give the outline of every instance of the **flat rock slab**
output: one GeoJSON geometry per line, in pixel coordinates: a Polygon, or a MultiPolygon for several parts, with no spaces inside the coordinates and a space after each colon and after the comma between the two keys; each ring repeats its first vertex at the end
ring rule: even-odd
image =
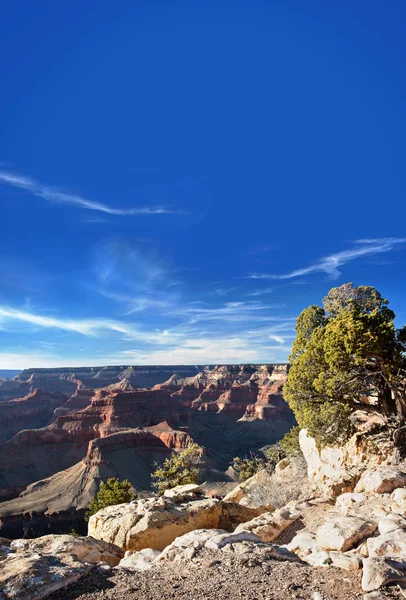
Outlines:
{"type": "Polygon", "coordinates": [[[297,562],[298,558],[285,548],[263,542],[254,532],[244,531],[231,533],[220,530],[210,530],[204,529],[194,531],[179,537],[155,559],[153,563],[182,562],[192,561],[203,564],[213,554],[222,560],[222,554],[246,556],[248,562],[253,559],[259,561],[272,559],[293,562],[297,562]]]}
{"type": "Polygon", "coordinates": [[[124,552],[116,545],[88,537],[82,536],[78,537],[66,534],[52,534],[29,540],[24,539],[11,541],[10,550],[16,553],[27,552],[43,554],[48,554],[53,556],[70,554],[77,558],[79,561],[92,563],[105,562],[112,567],[116,566],[124,556],[124,552]]]}
{"type": "Polygon", "coordinates": [[[17,554],[12,553],[0,560],[0,600],[40,600],[47,597],[51,593],[66,587],[77,581],[91,570],[92,566],[90,563],[82,563],[71,554],[53,556],[49,554],[44,555],[27,551],[23,551],[17,554]]]}
{"type": "Polygon", "coordinates": [[[301,514],[293,509],[285,508],[271,513],[265,513],[257,517],[246,523],[242,523],[236,528],[235,532],[248,531],[255,533],[264,542],[272,542],[286,529],[298,519],[300,518],[301,514]]]}
{"type": "Polygon", "coordinates": [[[403,529],[397,529],[373,538],[368,538],[367,543],[368,553],[370,557],[377,556],[401,557],[406,561],[406,531],[403,529]]]}
{"type": "Polygon", "coordinates": [[[355,492],[374,492],[380,494],[387,492],[391,492],[397,488],[401,488],[406,487],[406,473],[388,466],[384,466],[376,469],[368,469],[362,474],[355,488],[355,492]]]}
{"type": "Polygon", "coordinates": [[[362,590],[369,592],[378,590],[382,587],[392,583],[405,582],[406,580],[406,561],[398,560],[387,557],[370,557],[363,560],[362,590]]]}
{"type": "Polygon", "coordinates": [[[56,535],[52,534],[29,540],[15,540],[11,542],[7,552],[0,555],[0,600],[39,600],[46,597],[54,591],[64,588],[80,579],[83,575],[87,574],[94,565],[101,562],[114,566],[118,564],[124,554],[120,548],[111,544],[88,537],[77,537],[70,535],[56,535]]]}
{"type": "Polygon", "coordinates": [[[406,529],[406,519],[402,515],[398,514],[390,513],[378,522],[378,527],[380,534],[385,534],[398,529],[406,529]]]}
{"type": "Polygon", "coordinates": [[[318,548],[325,550],[334,550],[344,552],[356,546],[359,541],[366,537],[372,535],[377,528],[377,523],[368,520],[360,517],[335,515],[331,514],[329,520],[320,527],[318,529],[316,533],[316,541],[318,548]]]}

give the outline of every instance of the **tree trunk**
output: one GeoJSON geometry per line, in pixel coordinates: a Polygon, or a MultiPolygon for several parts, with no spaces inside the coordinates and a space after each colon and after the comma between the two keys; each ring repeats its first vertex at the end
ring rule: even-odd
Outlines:
{"type": "Polygon", "coordinates": [[[406,425],[395,430],[393,434],[393,441],[395,446],[394,459],[394,463],[396,464],[401,461],[406,457],[406,425]]]}
{"type": "Polygon", "coordinates": [[[399,418],[397,402],[391,389],[386,382],[382,382],[378,389],[378,405],[381,407],[383,415],[387,418],[393,415],[399,418]]]}
{"type": "Polygon", "coordinates": [[[401,426],[405,423],[406,419],[406,391],[404,388],[399,390],[394,390],[394,396],[396,404],[396,414],[398,422],[401,426]]]}

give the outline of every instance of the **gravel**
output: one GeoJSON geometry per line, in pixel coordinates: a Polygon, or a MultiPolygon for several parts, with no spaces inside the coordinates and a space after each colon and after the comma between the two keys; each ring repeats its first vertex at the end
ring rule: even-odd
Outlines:
{"type": "MultiPolygon", "coordinates": [[[[133,572],[122,569],[114,569],[107,571],[96,568],[78,582],[67,589],[57,592],[49,596],[49,600],[207,600],[314,600],[318,598],[324,600],[362,600],[364,596],[360,585],[361,573],[344,571],[333,568],[312,568],[303,564],[268,560],[258,564],[244,565],[238,557],[216,558],[214,554],[211,559],[197,565],[193,564],[174,563],[156,566],[145,572],[133,572]]],[[[401,598],[399,592],[394,588],[381,598],[401,598]]]]}

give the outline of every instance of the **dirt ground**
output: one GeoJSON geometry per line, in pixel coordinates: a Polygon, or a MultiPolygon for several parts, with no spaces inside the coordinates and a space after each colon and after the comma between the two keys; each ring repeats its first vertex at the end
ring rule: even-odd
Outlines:
{"type": "MultiPolygon", "coordinates": [[[[257,565],[245,566],[232,557],[225,559],[223,555],[222,561],[218,561],[214,558],[199,565],[175,563],[165,566],[157,566],[150,570],[142,572],[131,572],[114,569],[106,572],[96,568],[87,576],[68,588],[50,595],[48,600],[210,600],[362,600],[364,596],[360,585],[361,573],[345,571],[332,568],[312,568],[306,565],[270,560],[257,565]]],[[[394,586],[380,596],[378,600],[403,598],[394,586]]]]}

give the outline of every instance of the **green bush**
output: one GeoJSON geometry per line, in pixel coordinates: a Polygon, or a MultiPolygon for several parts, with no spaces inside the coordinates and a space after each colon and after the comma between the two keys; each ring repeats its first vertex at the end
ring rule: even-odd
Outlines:
{"type": "Polygon", "coordinates": [[[285,452],[287,456],[293,456],[297,455],[302,454],[299,442],[299,438],[300,428],[299,426],[294,426],[290,431],[286,433],[284,437],[281,439],[279,443],[281,447],[285,452]]]}
{"type": "Polygon", "coordinates": [[[261,470],[265,470],[271,474],[274,472],[276,464],[281,460],[286,457],[286,453],[282,448],[279,447],[275,448],[271,448],[259,454],[251,453],[250,457],[241,458],[239,457],[234,458],[232,467],[239,473],[239,481],[243,482],[251,477],[261,470]]]}
{"type": "Polygon", "coordinates": [[[152,476],[153,481],[152,486],[160,497],[167,489],[171,489],[179,485],[193,484],[198,483],[199,477],[199,471],[196,466],[201,453],[201,448],[196,444],[191,444],[186,448],[179,452],[173,452],[169,458],[165,459],[162,465],[157,467],[152,476]]]}
{"type": "Polygon", "coordinates": [[[85,515],[85,521],[88,522],[91,516],[103,508],[118,504],[127,503],[136,498],[136,495],[133,493],[131,483],[127,480],[120,481],[116,478],[109,478],[106,483],[102,482],[96,495],[91,501],[88,509],[85,515]]]}

